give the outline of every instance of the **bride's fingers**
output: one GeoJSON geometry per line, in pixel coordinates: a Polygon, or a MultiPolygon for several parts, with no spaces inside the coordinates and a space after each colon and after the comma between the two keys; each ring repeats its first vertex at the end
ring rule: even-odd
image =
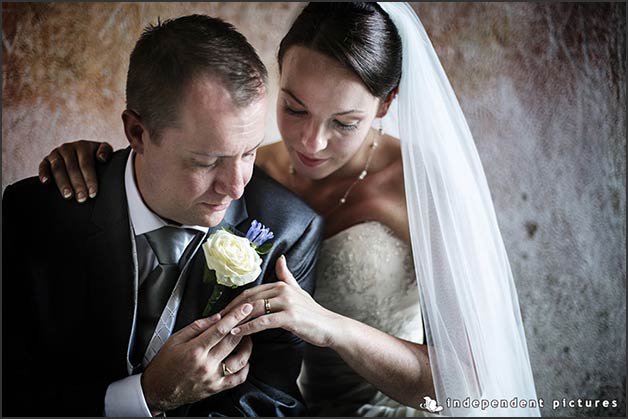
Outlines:
{"type": "Polygon", "coordinates": [[[57,147],[44,159],[46,160],[51,173],[54,178],[56,186],[61,194],[65,199],[70,199],[73,195],[73,191],[70,182],[70,180],[65,169],[65,165],[64,160],[57,147]]]}
{"type": "MultiPolygon", "coordinates": [[[[263,298],[270,298],[267,293],[270,290],[277,289],[279,283],[275,283],[263,284],[246,290],[228,304],[224,309],[219,312],[222,316],[234,307],[236,307],[246,302],[251,302],[263,298]]],[[[276,266],[276,273],[279,280],[286,284],[298,287],[300,290],[300,286],[287,267],[286,259],[283,255],[277,259],[276,266]]]]}
{"type": "Polygon", "coordinates": [[[81,203],[86,201],[89,195],[88,191],[79,163],[78,150],[79,146],[74,143],[65,143],[58,147],[59,154],[62,156],[64,164],[60,164],[56,166],[52,166],[53,173],[56,177],[55,171],[61,172],[62,171],[66,173],[71,183],[77,202],[81,203]]]}
{"type": "Polygon", "coordinates": [[[265,298],[272,298],[278,295],[280,291],[277,290],[277,283],[269,283],[271,284],[266,284],[246,290],[229,303],[224,309],[220,311],[220,314],[223,315],[231,310],[235,307],[247,302],[252,303],[258,300],[265,298]]]}
{"type": "Polygon", "coordinates": [[[76,151],[78,163],[78,169],[81,173],[86,185],[88,194],[90,198],[94,198],[96,196],[98,188],[98,181],[96,173],[93,145],[89,142],[85,140],[81,140],[76,143],[76,151]]]}
{"type": "Polygon", "coordinates": [[[231,333],[238,336],[247,336],[264,330],[278,328],[283,328],[290,331],[289,325],[284,324],[285,315],[282,313],[272,313],[267,315],[261,316],[237,326],[236,328],[232,329],[231,333]]]}
{"type": "Polygon", "coordinates": [[[281,312],[285,306],[285,299],[280,295],[270,295],[264,296],[260,296],[261,298],[255,301],[251,302],[253,309],[251,315],[244,321],[254,318],[271,314],[281,312]]]}
{"type": "Polygon", "coordinates": [[[105,142],[104,142],[99,145],[99,146],[96,153],[98,160],[102,162],[107,162],[113,152],[113,148],[112,147],[109,143],[105,142]]]}
{"type": "MultiPolygon", "coordinates": [[[[247,300],[253,307],[251,312],[243,322],[249,321],[254,318],[261,317],[284,311],[284,308],[291,304],[290,301],[294,302],[295,300],[290,298],[290,296],[283,294],[276,289],[272,289],[258,295],[256,295],[255,300],[247,300]]],[[[284,290],[288,290],[288,287],[284,286],[284,290]]],[[[227,311],[223,314],[220,315],[226,315],[227,311]]]]}
{"type": "Polygon", "coordinates": [[[298,283],[289,270],[287,266],[287,262],[285,256],[283,255],[278,258],[276,265],[276,274],[278,278],[286,283],[300,288],[298,283]]]}
{"type": "Polygon", "coordinates": [[[45,158],[40,162],[39,166],[38,173],[41,183],[46,184],[50,181],[51,176],[50,165],[49,161],[45,158]]]}
{"type": "MultiPolygon", "coordinates": [[[[253,306],[251,313],[242,321],[245,321],[267,314],[267,307],[271,307],[271,312],[274,312],[278,310],[278,304],[280,300],[276,295],[270,293],[265,296],[261,296],[254,300],[246,301],[253,306]],[[272,302],[272,301],[274,301],[274,307],[272,302]],[[265,302],[268,301],[268,303],[265,302]]],[[[224,315],[227,315],[229,311],[226,311],[224,315]]]]}

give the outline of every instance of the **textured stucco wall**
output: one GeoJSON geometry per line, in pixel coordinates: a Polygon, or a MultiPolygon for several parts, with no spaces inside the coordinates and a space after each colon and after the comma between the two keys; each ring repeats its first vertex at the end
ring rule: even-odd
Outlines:
{"type": "MultiPolygon", "coordinates": [[[[518,288],[538,394],[549,404],[551,400],[619,400],[616,409],[565,407],[543,409],[543,415],[621,415],[625,412],[626,322],[625,90],[626,6],[622,4],[543,4],[433,3],[415,5],[461,101],[483,161],[518,288]]],[[[35,173],[41,156],[61,142],[78,138],[95,138],[109,141],[118,147],[126,145],[119,116],[124,106],[124,84],[128,55],[143,27],[159,17],[166,18],[197,12],[219,16],[235,24],[255,46],[273,75],[277,70],[274,58],[279,41],[302,5],[295,3],[161,3],[17,4],[3,3],[2,52],[3,97],[2,128],[2,186],[35,173]]],[[[278,139],[273,112],[269,114],[268,139],[278,139]]]]}

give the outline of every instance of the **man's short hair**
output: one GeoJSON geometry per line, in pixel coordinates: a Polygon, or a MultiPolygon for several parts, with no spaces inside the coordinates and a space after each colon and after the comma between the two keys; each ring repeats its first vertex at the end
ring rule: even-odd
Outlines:
{"type": "Polygon", "coordinates": [[[212,77],[222,84],[229,93],[234,104],[238,107],[244,107],[252,103],[266,92],[267,70],[254,49],[240,33],[232,25],[217,18],[197,14],[166,20],[146,27],[131,54],[127,78],[126,92],[127,108],[137,113],[147,127],[152,138],[158,140],[161,130],[167,127],[176,127],[180,117],[179,113],[185,89],[200,76],[212,77]]]}

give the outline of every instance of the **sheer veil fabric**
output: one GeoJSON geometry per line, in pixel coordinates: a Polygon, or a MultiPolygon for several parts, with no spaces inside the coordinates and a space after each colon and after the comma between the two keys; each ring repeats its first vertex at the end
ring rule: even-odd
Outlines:
{"type": "Polygon", "coordinates": [[[537,399],[515,285],[482,165],[470,131],[457,99],[426,32],[412,8],[407,3],[379,2],[395,24],[401,37],[403,52],[402,74],[398,96],[384,121],[384,129],[400,138],[412,249],[437,400],[444,409],[440,415],[457,416],[539,416],[538,407],[528,407],[529,401],[537,399]],[[464,406],[466,398],[471,404],[475,399],[482,407],[464,406]]]}

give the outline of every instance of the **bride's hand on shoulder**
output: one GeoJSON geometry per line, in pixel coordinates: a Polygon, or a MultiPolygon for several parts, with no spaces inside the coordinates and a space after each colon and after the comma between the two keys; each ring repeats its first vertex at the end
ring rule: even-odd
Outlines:
{"type": "Polygon", "coordinates": [[[226,313],[233,307],[249,302],[253,305],[253,310],[245,323],[239,325],[231,332],[236,335],[247,336],[268,329],[281,328],[295,334],[303,340],[316,346],[327,347],[332,345],[334,332],[332,327],[339,322],[334,322],[338,315],[321,306],[305,291],[301,288],[287,267],[286,260],[283,255],[276,261],[276,273],[279,281],[273,283],[265,284],[246,290],[230,303],[221,313],[226,313]]]}
{"type": "Polygon", "coordinates": [[[88,197],[94,198],[98,191],[98,183],[95,159],[101,162],[107,162],[114,150],[109,143],[83,140],[73,142],[65,143],[51,151],[39,164],[39,178],[42,183],[47,184],[53,179],[62,196],[66,199],[71,199],[74,195],[79,203],[85,202],[88,197]]]}

